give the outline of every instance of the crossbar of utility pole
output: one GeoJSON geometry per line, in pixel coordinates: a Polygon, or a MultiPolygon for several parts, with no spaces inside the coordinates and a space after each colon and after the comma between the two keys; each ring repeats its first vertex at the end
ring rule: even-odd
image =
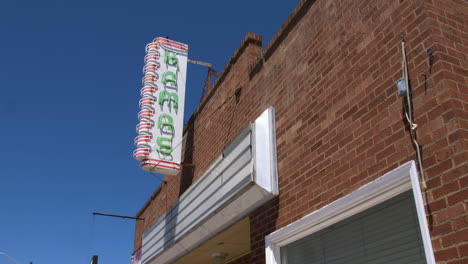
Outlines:
{"type": "Polygon", "coordinates": [[[93,212],[93,215],[97,215],[113,217],[122,218],[138,220],[140,220],[144,221],[145,219],[143,218],[127,216],[117,215],[111,214],[107,214],[95,212],[93,212]]]}

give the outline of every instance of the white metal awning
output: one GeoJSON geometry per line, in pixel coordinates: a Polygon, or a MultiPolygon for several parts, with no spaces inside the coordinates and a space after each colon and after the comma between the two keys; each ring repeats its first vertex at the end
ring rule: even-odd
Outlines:
{"type": "Polygon", "coordinates": [[[143,235],[142,264],[170,263],[185,255],[209,239],[244,217],[257,208],[278,195],[274,110],[271,106],[253,123],[246,127],[205,172],[203,176],[189,188],[169,210],[147,231],[143,235]]]}

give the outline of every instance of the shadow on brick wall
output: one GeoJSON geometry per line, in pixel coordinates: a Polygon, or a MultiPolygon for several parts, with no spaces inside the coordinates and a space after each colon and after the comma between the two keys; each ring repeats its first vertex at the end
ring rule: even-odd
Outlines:
{"type": "Polygon", "coordinates": [[[182,167],[179,191],[179,197],[190,187],[193,181],[194,175],[194,167],[192,166],[194,149],[194,123],[195,118],[190,119],[185,128],[185,141],[183,154],[182,161],[186,165],[182,167]]]}
{"type": "Polygon", "coordinates": [[[265,237],[276,230],[276,224],[278,216],[279,206],[279,200],[280,199],[276,198],[263,206],[254,211],[250,216],[251,244],[251,248],[250,259],[244,263],[255,264],[261,264],[265,263],[265,237]]]}

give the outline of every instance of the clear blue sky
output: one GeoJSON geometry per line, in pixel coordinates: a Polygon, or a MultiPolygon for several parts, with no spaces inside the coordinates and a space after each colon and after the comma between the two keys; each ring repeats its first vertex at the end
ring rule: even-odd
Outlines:
{"type": "MultiPolygon", "coordinates": [[[[32,262],[36,264],[87,264],[93,254],[99,255],[101,264],[129,264],[133,247],[134,221],[92,215],[93,211],[134,216],[160,183],[159,179],[141,170],[132,155],[136,124],[145,45],[155,37],[166,36],[189,45],[189,58],[213,63],[220,72],[247,32],[258,33],[264,37],[264,45],[276,32],[299,1],[244,0],[230,1],[156,1],[89,0],[71,1],[2,0],[0,7],[0,252],[5,252],[22,264],[32,262]]],[[[207,68],[189,64],[187,76],[186,121],[198,104],[207,68]]],[[[12,262],[0,255],[0,264],[12,262]]]]}

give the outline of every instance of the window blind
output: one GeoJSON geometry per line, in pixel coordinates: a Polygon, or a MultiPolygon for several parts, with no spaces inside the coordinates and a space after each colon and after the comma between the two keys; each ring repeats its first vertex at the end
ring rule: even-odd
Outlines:
{"type": "Polygon", "coordinates": [[[426,263],[421,235],[412,191],[410,190],[335,224],[296,241],[281,248],[281,264],[303,264],[307,263],[330,264],[348,264],[409,263],[413,264],[426,263]]]}

